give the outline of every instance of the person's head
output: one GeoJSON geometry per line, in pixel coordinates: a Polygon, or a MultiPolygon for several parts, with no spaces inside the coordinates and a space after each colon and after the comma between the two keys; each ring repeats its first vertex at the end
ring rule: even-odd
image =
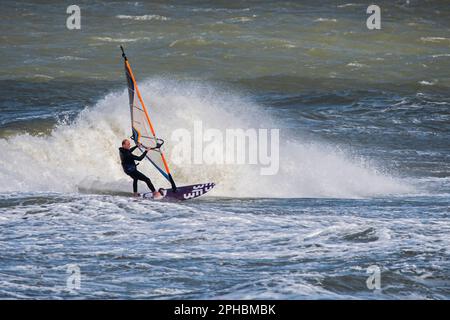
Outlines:
{"type": "Polygon", "coordinates": [[[122,142],[122,146],[123,148],[128,150],[129,148],[130,150],[131,145],[129,140],[128,139],[124,139],[122,142]]]}

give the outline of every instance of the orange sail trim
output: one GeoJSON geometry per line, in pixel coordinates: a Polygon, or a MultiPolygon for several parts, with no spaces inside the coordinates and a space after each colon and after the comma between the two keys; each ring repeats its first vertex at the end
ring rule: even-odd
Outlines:
{"type": "Polygon", "coordinates": [[[139,90],[133,73],[130,66],[128,61],[125,61],[126,66],[129,73],[133,82],[134,86],[136,92],[140,102],[142,106],[146,117],[150,127],[152,133],[155,138],[156,138],[156,136],[152,123],[148,114],[147,109],[145,105],[139,90]]]}

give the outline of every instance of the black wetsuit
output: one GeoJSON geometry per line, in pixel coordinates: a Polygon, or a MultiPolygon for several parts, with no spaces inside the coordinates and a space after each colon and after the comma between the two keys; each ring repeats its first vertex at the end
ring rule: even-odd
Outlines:
{"type": "Polygon", "coordinates": [[[149,189],[154,193],[155,189],[150,179],[142,173],[137,170],[137,166],[135,161],[141,161],[147,155],[147,150],[140,156],[133,155],[132,153],[137,147],[136,145],[128,150],[122,147],[119,148],[121,162],[124,172],[128,175],[133,179],[133,192],[137,193],[137,186],[138,180],[145,181],[149,189]]]}

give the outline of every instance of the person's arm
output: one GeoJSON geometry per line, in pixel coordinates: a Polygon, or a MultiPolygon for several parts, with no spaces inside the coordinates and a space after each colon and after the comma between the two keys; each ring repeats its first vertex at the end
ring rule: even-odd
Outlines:
{"type": "Polygon", "coordinates": [[[143,152],[141,156],[137,156],[132,154],[133,160],[139,161],[143,160],[146,155],[148,151],[149,150],[147,150],[143,152]]]}
{"type": "Polygon", "coordinates": [[[137,148],[138,148],[137,144],[136,146],[132,147],[128,150],[130,150],[130,152],[132,152],[137,148]]]}

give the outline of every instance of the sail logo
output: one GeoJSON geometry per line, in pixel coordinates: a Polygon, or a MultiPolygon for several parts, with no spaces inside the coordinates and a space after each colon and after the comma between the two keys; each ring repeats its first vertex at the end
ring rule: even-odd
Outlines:
{"type": "Polygon", "coordinates": [[[213,183],[209,183],[207,184],[203,184],[197,185],[192,188],[194,190],[190,192],[183,194],[184,199],[189,199],[194,198],[200,196],[209,191],[214,187],[214,184],[213,183]]]}
{"type": "Polygon", "coordinates": [[[189,130],[184,128],[180,128],[173,131],[171,137],[173,148],[170,153],[172,162],[176,164],[231,165],[259,165],[261,175],[274,175],[278,173],[279,169],[279,129],[251,128],[230,128],[223,130],[212,128],[204,129],[202,121],[194,121],[193,130],[189,130]]]}

